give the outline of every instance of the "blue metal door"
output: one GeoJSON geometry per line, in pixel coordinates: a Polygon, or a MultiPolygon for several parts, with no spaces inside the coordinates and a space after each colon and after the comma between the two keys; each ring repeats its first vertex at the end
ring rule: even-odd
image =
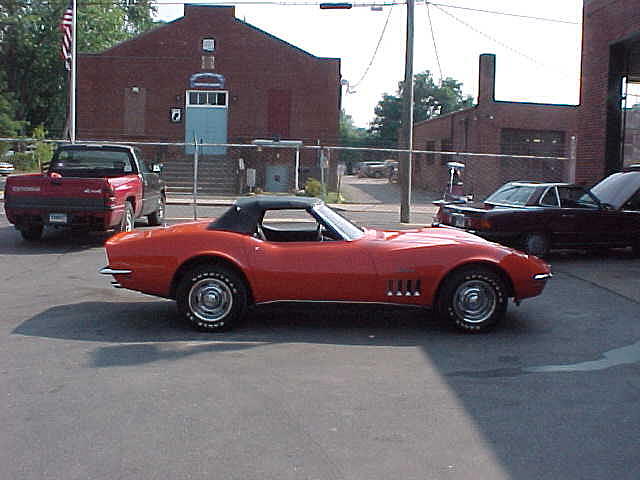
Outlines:
{"type": "Polygon", "coordinates": [[[265,190],[268,192],[274,192],[283,193],[289,191],[289,165],[266,165],[266,173],[265,190]]]}
{"type": "MultiPolygon", "coordinates": [[[[227,92],[219,91],[188,91],[185,120],[185,143],[192,144],[185,147],[186,154],[194,154],[193,142],[195,137],[199,144],[215,143],[220,144],[227,143],[228,115],[227,92]]],[[[226,147],[200,147],[199,154],[206,155],[222,155],[226,153],[226,147]]]]}

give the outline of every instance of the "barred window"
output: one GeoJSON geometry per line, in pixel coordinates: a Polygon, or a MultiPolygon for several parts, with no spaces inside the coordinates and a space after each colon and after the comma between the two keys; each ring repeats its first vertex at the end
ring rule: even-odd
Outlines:
{"type": "Polygon", "coordinates": [[[509,155],[548,156],[563,156],[565,151],[565,132],[515,129],[501,129],[501,153],[509,155]]]}
{"type": "Polygon", "coordinates": [[[188,106],[218,106],[223,107],[227,106],[227,91],[188,91],[187,100],[188,98],[188,106]]]}

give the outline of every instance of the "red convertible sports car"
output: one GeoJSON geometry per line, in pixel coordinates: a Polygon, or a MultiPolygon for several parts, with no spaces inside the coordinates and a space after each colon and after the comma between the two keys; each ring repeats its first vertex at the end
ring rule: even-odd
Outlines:
{"type": "Polygon", "coordinates": [[[504,317],[509,297],[517,301],[540,294],[551,274],[549,266],[538,258],[487,241],[458,229],[437,227],[400,231],[363,229],[353,224],[316,198],[259,196],[239,200],[217,219],[179,224],[159,229],[124,232],[111,237],[105,244],[109,263],[100,272],[114,277],[114,286],[176,300],[179,313],[196,328],[211,331],[230,329],[241,318],[247,306],[275,302],[331,302],[378,303],[431,308],[462,330],[481,331],[489,329],[504,317]]]}

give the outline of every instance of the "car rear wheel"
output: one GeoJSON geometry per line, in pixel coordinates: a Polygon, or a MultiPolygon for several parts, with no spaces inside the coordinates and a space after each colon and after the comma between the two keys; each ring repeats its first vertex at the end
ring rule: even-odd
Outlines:
{"type": "Polygon", "coordinates": [[[526,253],[540,257],[543,257],[547,255],[549,251],[549,240],[547,234],[536,232],[538,233],[531,233],[527,235],[524,240],[524,249],[526,253]]]}
{"type": "Polygon", "coordinates": [[[158,209],[147,216],[149,226],[157,226],[161,225],[164,220],[166,205],[166,200],[164,195],[161,195],[158,207],[158,209]]]}
{"type": "Polygon", "coordinates": [[[135,221],[134,217],[134,213],[132,204],[127,200],[124,205],[124,210],[122,218],[118,230],[120,232],[129,232],[133,230],[135,221]]]}
{"type": "Polygon", "coordinates": [[[480,332],[489,330],[502,320],[506,312],[508,300],[508,293],[504,282],[498,274],[482,266],[473,266],[455,272],[447,278],[441,288],[437,302],[437,312],[442,318],[450,320],[457,328],[469,332],[480,332]]]}
{"type": "Polygon", "coordinates": [[[206,265],[193,269],[184,276],[177,289],[177,303],[179,314],[196,329],[208,331],[223,331],[231,329],[240,319],[244,313],[247,302],[247,289],[243,280],[234,272],[226,268],[215,265],[206,265]]]}
{"type": "Polygon", "coordinates": [[[31,241],[38,241],[42,238],[43,232],[43,225],[37,225],[35,226],[31,226],[21,229],[20,232],[24,240],[31,241]]]}

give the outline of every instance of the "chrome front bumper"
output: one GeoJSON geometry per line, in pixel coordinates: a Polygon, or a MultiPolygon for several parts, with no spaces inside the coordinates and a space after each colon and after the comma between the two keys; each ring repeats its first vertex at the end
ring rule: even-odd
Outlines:
{"type": "MultiPolygon", "coordinates": [[[[132,273],[132,270],[122,269],[113,269],[108,266],[106,266],[99,270],[99,274],[108,275],[128,274],[132,273]]],[[[115,288],[123,288],[121,284],[116,280],[112,280],[111,285],[115,288]]]]}

